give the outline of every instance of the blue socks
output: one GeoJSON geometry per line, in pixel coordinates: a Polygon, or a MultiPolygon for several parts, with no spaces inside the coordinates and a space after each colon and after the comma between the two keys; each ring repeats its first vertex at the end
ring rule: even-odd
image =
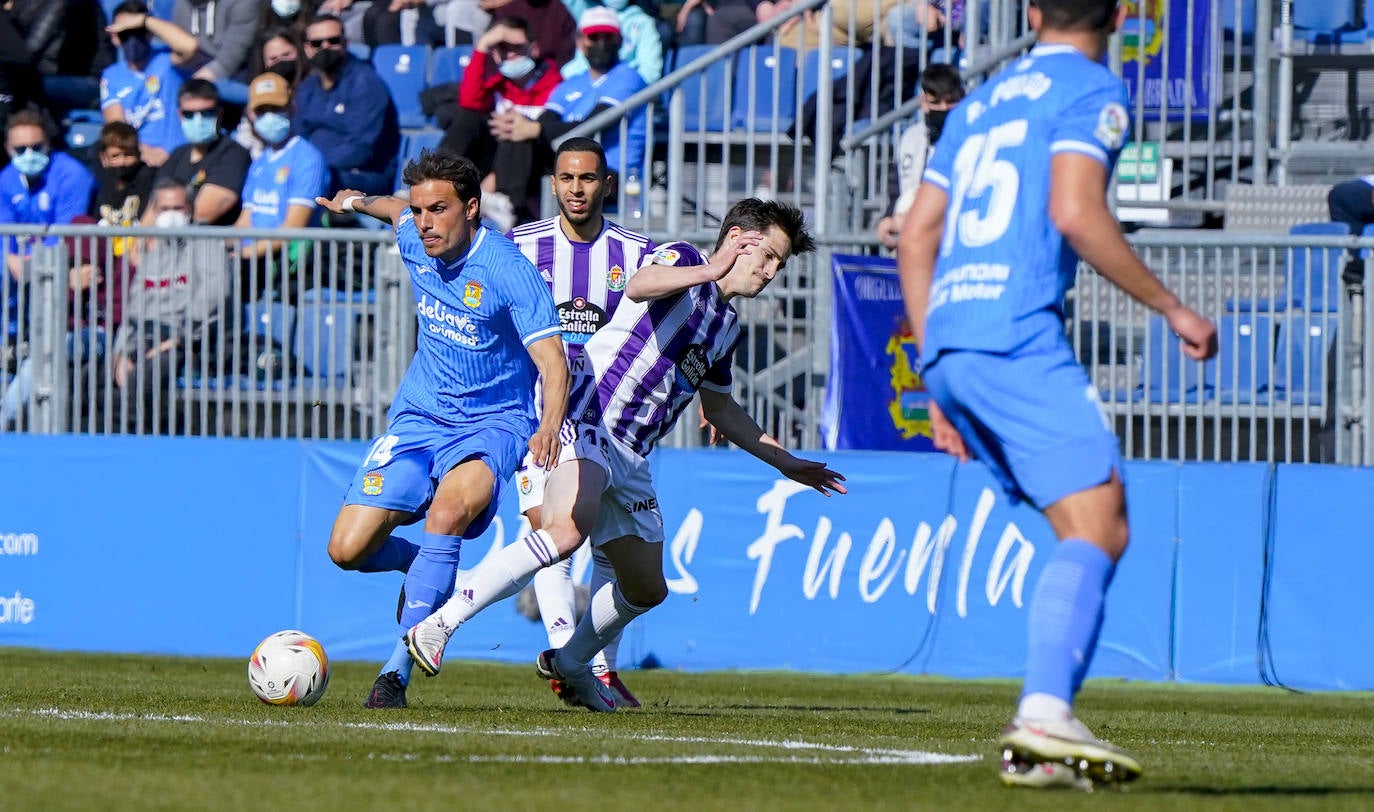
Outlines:
{"type": "Polygon", "coordinates": [[[420,546],[404,538],[393,535],[388,538],[381,547],[359,566],[358,571],[367,573],[396,571],[407,572],[420,550],[420,546]]]}
{"type": "Polygon", "coordinates": [[[1115,564],[1105,552],[1083,540],[1069,539],[1058,543],[1038,582],[1028,610],[1029,632],[1026,676],[1022,695],[1042,694],[1060,699],[1069,705],[1083,680],[1094,653],[1102,623],[1105,593],[1114,572],[1115,564]]]}
{"type": "MultiPolygon", "coordinates": [[[[404,603],[401,608],[400,627],[402,636],[411,627],[431,614],[448,599],[453,589],[461,551],[462,537],[425,532],[422,536],[422,543],[409,566],[404,584],[404,603]]],[[[399,641],[380,673],[398,671],[403,684],[408,684],[413,664],[403,639],[399,641]]],[[[391,539],[383,549],[391,548],[391,539]]],[[[369,563],[378,556],[374,555],[369,563]]]]}

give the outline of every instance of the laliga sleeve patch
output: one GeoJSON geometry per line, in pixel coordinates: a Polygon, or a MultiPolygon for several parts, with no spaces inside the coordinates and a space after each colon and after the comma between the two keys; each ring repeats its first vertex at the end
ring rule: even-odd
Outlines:
{"type": "Polygon", "coordinates": [[[660,248],[653,253],[649,259],[647,264],[652,264],[668,266],[672,266],[677,264],[681,257],[680,251],[669,248],[660,248]]]}
{"type": "Polygon", "coordinates": [[[1103,145],[1112,150],[1119,149],[1124,143],[1129,126],[1129,116],[1123,105],[1113,101],[1102,108],[1094,134],[1103,145]]]}

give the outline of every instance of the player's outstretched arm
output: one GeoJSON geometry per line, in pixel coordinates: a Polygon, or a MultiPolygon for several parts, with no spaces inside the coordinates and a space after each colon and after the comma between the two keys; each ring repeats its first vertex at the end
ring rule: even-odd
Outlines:
{"type": "Polygon", "coordinates": [[[643,266],[628,281],[624,295],[632,301],[639,302],[665,298],[705,283],[717,281],[727,275],[738,257],[749,254],[752,247],[758,245],[762,239],[762,234],[755,231],[730,234],[719,251],[715,252],[704,266],[682,266],[651,264],[643,266]]]}
{"type": "Polygon", "coordinates": [[[528,444],[534,463],[548,470],[557,462],[560,450],[559,432],[565,416],[569,390],[569,377],[566,357],[561,336],[556,334],[536,341],[527,346],[527,350],[539,373],[542,399],[542,412],[539,425],[528,444]]]}
{"type": "Polygon", "coordinates": [[[351,213],[361,213],[390,224],[394,227],[399,217],[409,208],[409,204],[405,201],[390,195],[364,195],[357,190],[345,189],[337,192],[331,200],[321,196],[315,199],[317,204],[336,214],[351,213]]]}
{"type": "Polygon", "coordinates": [[[1182,341],[1185,354],[1196,360],[1206,360],[1217,352],[1216,328],[1212,322],[1181,303],[1139,259],[1124,238],[1117,221],[1108,207],[1102,190],[1106,188],[1107,168],[1087,155],[1065,152],[1053,156],[1051,169],[1050,216],[1055,226],[1082,259],[1132,297],[1166,317],[1170,326],[1182,341]]]}
{"type": "Polygon", "coordinates": [[[776,468],[787,477],[811,487],[827,497],[832,492],[842,494],[847,492],[842,475],[828,468],[824,463],[795,457],[783,448],[776,439],[767,434],[729,394],[703,388],[699,392],[704,416],[725,438],[739,447],[776,468]]]}

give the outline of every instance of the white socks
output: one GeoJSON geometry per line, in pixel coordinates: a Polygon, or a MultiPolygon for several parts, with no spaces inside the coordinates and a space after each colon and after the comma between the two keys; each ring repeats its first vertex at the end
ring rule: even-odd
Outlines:
{"type": "Polygon", "coordinates": [[[626,625],[636,617],[646,612],[651,607],[642,607],[629,603],[621,593],[617,583],[612,582],[603,586],[593,594],[588,612],[581,620],[568,643],[559,651],[560,663],[573,663],[585,667],[595,654],[616,638],[626,625]]]}
{"type": "Polygon", "coordinates": [[[455,629],[491,604],[518,593],[535,572],[559,559],[553,541],[545,531],[537,530],[512,543],[486,559],[468,574],[465,581],[437,613],[442,622],[451,629],[455,629]]]}
{"type": "Polygon", "coordinates": [[[561,648],[571,636],[576,625],[576,590],[571,578],[571,557],[539,570],[533,577],[534,590],[541,618],[545,626],[550,648],[561,648]]]}
{"type": "Polygon", "coordinates": [[[1067,702],[1060,698],[1046,693],[1031,693],[1021,698],[1016,717],[1021,720],[1065,720],[1072,717],[1072,708],[1067,702]]]}

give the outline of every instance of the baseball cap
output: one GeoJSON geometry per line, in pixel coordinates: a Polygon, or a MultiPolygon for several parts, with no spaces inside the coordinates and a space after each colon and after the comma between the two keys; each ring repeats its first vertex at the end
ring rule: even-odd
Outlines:
{"type": "Polygon", "coordinates": [[[619,15],[613,10],[603,6],[593,6],[583,13],[579,21],[579,31],[583,34],[610,33],[621,34],[619,15]]]}
{"type": "Polygon", "coordinates": [[[285,79],[276,73],[266,72],[256,77],[249,85],[249,109],[254,110],[260,106],[271,106],[284,107],[289,106],[291,98],[291,91],[285,79]]]}

